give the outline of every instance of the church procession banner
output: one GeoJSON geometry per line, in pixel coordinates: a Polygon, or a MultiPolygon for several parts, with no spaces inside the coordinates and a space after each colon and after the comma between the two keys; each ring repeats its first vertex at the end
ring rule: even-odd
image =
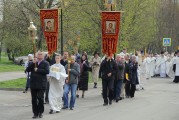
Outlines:
{"type": "Polygon", "coordinates": [[[48,54],[50,54],[50,56],[53,52],[57,51],[57,47],[58,35],[58,9],[53,9],[43,10],[44,9],[40,10],[40,18],[42,27],[46,41],[48,50],[48,54]]]}
{"type": "Polygon", "coordinates": [[[116,53],[116,51],[118,43],[119,32],[120,22],[120,12],[116,11],[105,11],[107,12],[102,12],[101,17],[102,15],[102,52],[107,55],[110,56],[111,56],[116,53]]]}

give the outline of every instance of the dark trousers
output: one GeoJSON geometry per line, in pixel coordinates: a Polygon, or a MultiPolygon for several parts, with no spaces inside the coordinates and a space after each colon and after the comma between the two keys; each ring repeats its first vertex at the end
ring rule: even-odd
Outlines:
{"type": "Polygon", "coordinates": [[[104,103],[107,103],[108,105],[108,97],[110,102],[111,101],[113,100],[113,93],[114,89],[113,91],[114,85],[114,80],[110,80],[104,79],[102,80],[103,94],[104,103]]]}
{"type": "Polygon", "coordinates": [[[47,82],[47,86],[45,92],[45,102],[49,102],[48,96],[49,90],[49,82],[47,82]]]}
{"type": "Polygon", "coordinates": [[[116,94],[115,98],[116,100],[120,99],[121,89],[123,81],[121,80],[117,80],[116,83],[116,87],[115,94],[116,94]]]}
{"type": "Polygon", "coordinates": [[[128,80],[125,85],[125,90],[127,98],[128,97],[134,97],[135,92],[136,88],[136,85],[135,84],[131,84],[130,80],[129,82],[128,80]]]}
{"type": "Polygon", "coordinates": [[[130,96],[133,97],[134,97],[135,92],[136,88],[136,85],[135,84],[131,84],[130,96]]]}
{"type": "Polygon", "coordinates": [[[125,89],[126,97],[130,97],[130,82],[128,81],[126,81],[125,85],[125,89]]]}
{"type": "Polygon", "coordinates": [[[32,108],[34,115],[38,116],[40,114],[38,113],[43,113],[44,111],[44,94],[45,90],[41,89],[31,89],[32,104],[32,108]]]}
{"type": "Polygon", "coordinates": [[[30,88],[30,78],[27,78],[26,85],[25,91],[26,90],[27,92],[28,88],[30,88]]]}

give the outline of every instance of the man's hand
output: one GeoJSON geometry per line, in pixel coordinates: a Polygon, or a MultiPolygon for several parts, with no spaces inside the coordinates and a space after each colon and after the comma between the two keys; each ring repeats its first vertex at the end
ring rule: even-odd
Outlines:
{"type": "Polygon", "coordinates": [[[110,77],[112,74],[113,73],[108,73],[108,77],[110,77]]]}
{"type": "Polygon", "coordinates": [[[68,72],[72,71],[70,70],[72,69],[68,69],[68,72]]]}
{"type": "Polygon", "coordinates": [[[38,68],[34,68],[34,71],[37,72],[38,68]]]}

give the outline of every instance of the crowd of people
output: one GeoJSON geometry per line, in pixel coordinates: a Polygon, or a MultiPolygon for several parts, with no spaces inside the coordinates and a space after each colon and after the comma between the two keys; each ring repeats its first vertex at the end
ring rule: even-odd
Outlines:
{"type": "Polygon", "coordinates": [[[82,55],[78,53],[69,57],[68,52],[64,52],[62,57],[60,54],[47,55],[45,56],[40,50],[37,54],[37,58],[33,59],[31,54],[27,55],[29,59],[25,65],[25,71],[27,75],[27,80],[26,89],[22,92],[26,93],[29,87],[31,89],[32,103],[33,118],[42,118],[44,110],[44,103],[49,103],[51,109],[50,110],[49,114],[59,113],[61,109],[67,109],[74,110],[76,98],[80,98],[80,90],[82,99],[85,97],[85,93],[88,89],[89,76],[89,72],[91,72],[92,79],[94,83],[93,89],[98,88],[98,81],[100,77],[102,80],[102,94],[104,102],[103,104],[104,106],[111,105],[115,100],[116,104],[119,100],[126,98],[133,98],[136,90],[140,90],[144,88],[143,82],[148,79],[159,76],[162,78],[169,77],[174,78],[173,82],[178,83],[179,81],[179,50],[172,54],[161,52],[161,54],[151,54],[143,55],[140,51],[133,54],[128,54],[126,49],[123,49],[123,51],[115,56],[108,56],[106,55],[101,59],[98,52],[94,52],[93,56],[88,60],[88,56],[86,52],[83,52],[82,55]],[[68,99],[69,95],[69,92],[71,92],[70,100],[68,99]]]}

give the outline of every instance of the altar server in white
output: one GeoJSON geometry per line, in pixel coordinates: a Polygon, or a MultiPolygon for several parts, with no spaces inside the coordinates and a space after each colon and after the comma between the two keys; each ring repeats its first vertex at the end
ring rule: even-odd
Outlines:
{"type": "Polygon", "coordinates": [[[56,63],[50,67],[49,80],[50,85],[49,92],[49,102],[51,110],[50,110],[49,114],[52,114],[56,112],[57,113],[59,113],[62,107],[62,103],[63,91],[63,86],[65,82],[65,80],[68,75],[66,73],[64,66],[60,64],[61,56],[62,55],[56,55],[55,59],[56,63]]]}

